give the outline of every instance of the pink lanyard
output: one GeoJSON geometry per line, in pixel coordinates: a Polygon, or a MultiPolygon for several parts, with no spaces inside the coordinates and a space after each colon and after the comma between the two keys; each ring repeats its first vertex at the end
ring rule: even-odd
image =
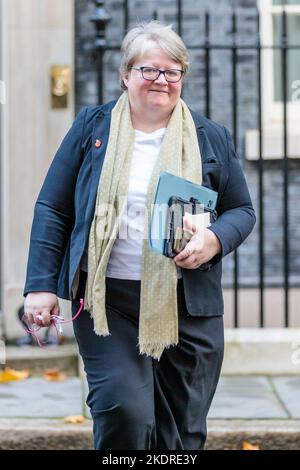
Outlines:
{"type": "MultiPolygon", "coordinates": [[[[51,315],[50,319],[51,325],[49,327],[54,326],[55,329],[58,336],[62,334],[62,324],[64,324],[72,322],[76,319],[83,309],[84,303],[84,299],[80,299],[80,306],[75,316],[70,319],[72,320],[65,320],[62,316],[56,315],[51,315]]],[[[40,347],[44,348],[44,344],[48,343],[41,341],[37,334],[39,330],[43,327],[34,323],[30,327],[26,317],[24,313],[22,320],[23,327],[27,333],[29,333],[35,338],[37,342],[40,347]],[[24,322],[28,326],[24,327],[24,322]]],[[[38,315],[37,318],[42,319],[42,315],[38,315]]]]}

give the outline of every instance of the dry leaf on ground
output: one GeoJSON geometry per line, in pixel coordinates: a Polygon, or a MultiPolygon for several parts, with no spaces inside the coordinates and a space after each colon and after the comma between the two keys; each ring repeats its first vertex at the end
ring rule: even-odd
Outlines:
{"type": "Polygon", "coordinates": [[[6,383],[12,381],[16,381],[26,379],[32,374],[29,370],[15,370],[5,366],[4,370],[0,371],[0,383],[6,383]]]}
{"type": "Polygon", "coordinates": [[[58,370],[60,369],[46,369],[43,374],[43,378],[44,378],[49,381],[58,381],[60,382],[66,380],[66,374],[63,373],[58,370]]]}
{"type": "Polygon", "coordinates": [[[260,449],[259,445],[249,443],[248,441],[243,441],[243,450],[260,450],[260,449]]]}
{"type": "Polygon", "coordinates": [[[85,420],[85,418],[83,416],[79,415],[72,415],[74,416],[69,416],[65,418],[64,417],[64,422],[72,424],[80,424],[84,422],[85,420]]]}

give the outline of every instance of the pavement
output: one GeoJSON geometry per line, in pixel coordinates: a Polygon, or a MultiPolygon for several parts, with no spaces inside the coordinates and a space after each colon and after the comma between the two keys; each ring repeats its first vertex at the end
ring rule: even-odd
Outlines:
{"type": "MultiPolygon", "coordinates": [[[[264,449],[300,449],[300,376],[251,376],[221,376],[217,390],[208,417],[208,430],[207,449],[241,449],[245,440],[264,449]]],[[[24,380],[0,384],[0,449],[92,449],[92,423],[89,412],[85,404],[87,389],[85,378],[70,376],[63,382],[50,382],[37,375],[24,380]],[[86,418],[82,424],[69,424],[64,422],[64,418],[71,415],[82,415],[86,418]]]]}

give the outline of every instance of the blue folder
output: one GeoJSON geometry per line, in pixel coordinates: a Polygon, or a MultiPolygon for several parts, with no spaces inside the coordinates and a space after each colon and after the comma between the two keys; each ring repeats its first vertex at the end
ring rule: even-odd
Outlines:
{"type": "Polygon", "coordinates": [[[191,197],[197,199],[203,207],[205,209],[213,210],[216,206],[218,193],[217,192],[203,186],[190,181],[167,172],[161,172],[159,179],[152,209],[151,220],[149,227],[149,242],[150,248],[160,254],[164,254],[164,247],[166,236],[166,229],[168,214],[168,205],[169,199],[173,196],[177,196],[189,201],[191,197]]]}

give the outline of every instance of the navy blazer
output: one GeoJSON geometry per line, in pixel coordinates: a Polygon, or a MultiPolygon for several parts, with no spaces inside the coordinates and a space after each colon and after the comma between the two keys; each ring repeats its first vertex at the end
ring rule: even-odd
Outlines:
{"type": "MultiPolygon", "coordinates": [[[[76,291],[74,287],[82,256],[87,245],[94,212],[99,179],[101,173],[109,136],[111,112],[116,100],[103,105],[84,107],[78,114],[53,159],[35,204],[33,221],[31,232],[26,281],[23,294],[40,291],[56,293],[58,297],[71,300],[75,297],[76,291]],[[94,146],[97,139],[101,141],[101,146],[94,146]]],[[[220,241],[222,252],[213,258],[205,269],[182,269],[183,284],[187,309],[191,315],[220,315],[224,313],[221,283],[222,267],[222,258],[240,245],[250,233],[255,223],[256,218],[247,186],[229,131],[224,127],[204,117],[198,113],[191,111],[196,127],[202,159],[203,185],[218,191],[217,210],[219,218],[208,228],[216,234],[220,241]]]]}

